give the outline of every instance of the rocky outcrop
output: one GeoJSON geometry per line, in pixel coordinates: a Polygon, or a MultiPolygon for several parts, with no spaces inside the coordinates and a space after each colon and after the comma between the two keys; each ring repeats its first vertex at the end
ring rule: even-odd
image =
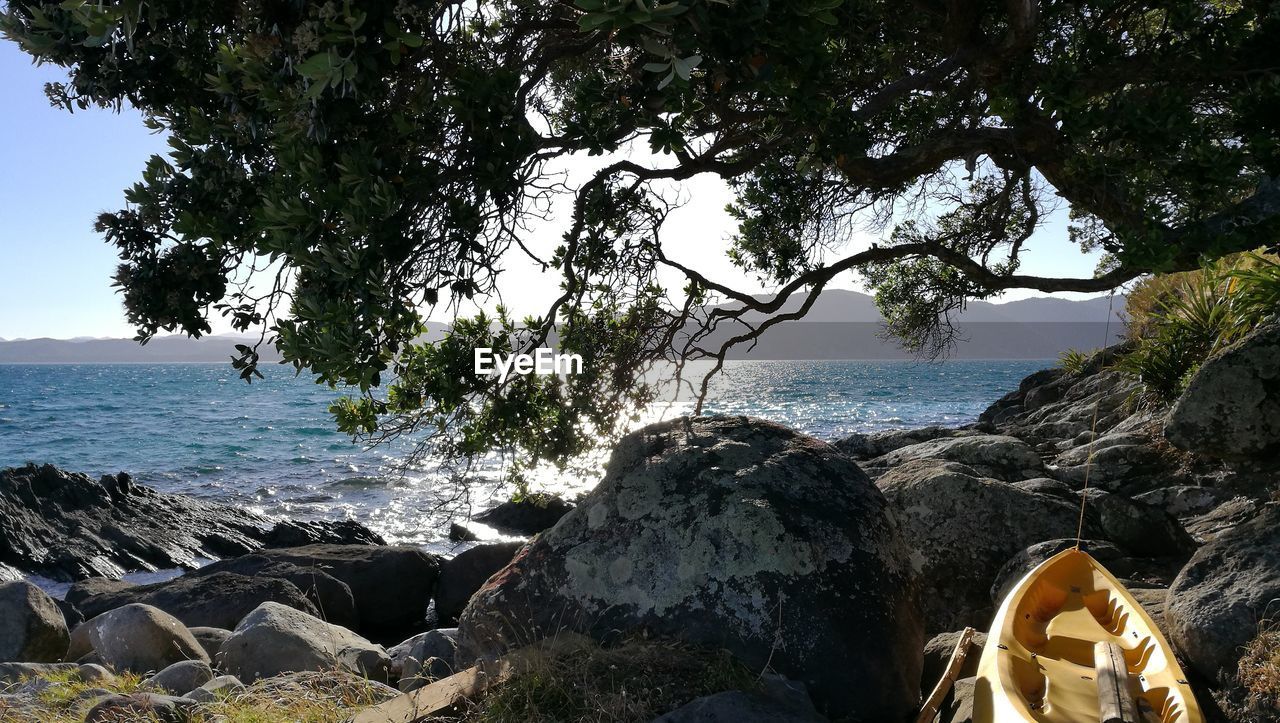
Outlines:
{"type": "Polygon", "coordinates": [[[282,579],[266,577],[252,577],[224,572],[197,576],[185,575],[162,583],[123,587],[118,590],[91,595],[76,590],[77,605],[89,619],[131,603],[150,605],[171,615],[189,627],[234,628],[243,617],[266,601],[278,602],[312,614],[319,613],[315,607],[293,583],[282,579]]]}
{"type": "Polygon", "coordinates": [[[273,522],[246,510],[181,495],[161,493],[134,482],[128,474],[107,475],[97,480],[48,465],[0,469],[0,580],[15,578],[14,572],[70,582],[95,577],[115,579],[130,571],[196,567],[199,560],[239,556],[263,547],[315,540],[345,544],[382,544],[381,538],[357,522],[273,522]]]}
{"type": "Polygon", "coordinates": [[[938,439],[977,435],[978,431],[933,425],[924,428],[888,430],[866,434],[856,433],[831,442],[836,448],[857,460],[868,460],[879,457],[904,447],[938,439]]]}
{"type": "Polygon", "coordinates": [[[473,519],[506,534],[532,536],[555,525],[561,518],[573,509],[573,505],[558,496],[550,495],[531,495],[520,499],[506,501],[494,508],[477,515],[473,519]]]}
{"type": "Polygon", "coordinates": [[[37,587],[25,581],[0,583],[0,662],[11,662],[50,663],[60,661],[67,648],[69,632],[63,615],[52,599],[37,587]]]}
{"type": "Polygon", "coordinates": [[[1234,672],[1242,647],[1258,634],[1260,622],[1274,616],[1280,597],[1280,503],[1272,503],[1264,507],[1252,520],[1220,534],[1197,551],[1175,580],[1170,590],[1166,621],[1174,645],[1195,669],[1212,680],[1234,672]]]}
{"type": "Polygon", "coordinates": [[[1078,505],[1053,495],[1029,491],[1007,483],[980,477],[973,469],[959,463],[927,459],[907,462],[890,470],[877,481],[902,527],[903,536],[912,550],[911,561],[924,586],[923,601],[928,632],[937,633],[972,626],[984,630],[994,611],[988,592],[1001,566],[1012,556],[1036,542],[1075,535],[1078,518],[1078,505]]]}
{"type": "MultiPolygon", "coordinates": [[[[1032,375],[1023,380],[1018,390],[1001,399],[980,415],[978,428],[1014,436],[1026,441],[1043,454],[1052,455],[1087,442],[1097,409],[1097,435],[1106,434],[1131,417],[1128,400],[1138,388],[1138,383],[1117,371],[1092,372],[1068,374],[1059,369],[1049,369],[1032,375]]],[[[1115,352],[1108,352],[1108,358],[1114,360],[1115,352]]]]}
{"type": "Polygon", "coordinates": [[[174,663],[189,660],[209,661],[207,654],[183,624],[175,618],[154,607],[137,604],[130,604],[99,616],[81,625],[72,633],[67,655],[67,660],[75,660],[93,652],[100,662],[116,670],[144,673],[162,670],[174,663]]]}
{"type": "Polygon", "coordinates": [[[1280,457],[1280,321],[1258,328],[1245,339],[1204,363],[1192,378],[1187,388],[1171,412],[1165,426],[1165,437],[1174,445],[1193,452],[1220,458],[1240,460],[1280,457]]]}
{"type": "Polygon", "coordinates": [[[415,547],[406,546],[334,545],[319,544],[295,548],[265,550],[260,553],[271,561],[286,563],[303,569],[320,571],[347,585],[353,597],[361,633],[380,637],[390,637],[422,628],[433,591],[439,576],[440,558],[415,547]]]}
{"type": "Polygon", "coordinates": [[[267,602],[244,618],[221,648],[221,669],[247,683],[289,672],[337,670],[384,682],[388,679],[390,660],[383,649],[345,628],[327,623],[317,618],[289,607],[267,602]]]}
{"type": "Polygon", "coordinates": [[[540,534],[474,596],[460,619],[460,662],[526,643],[565,627],[606,639],[638,630],[729,650],[752,667],[770,666],[807,686],[820,710],[868,720],[902,719],[918,705],[923,632],[909,552],[883,496],[851,460],[831,446],[772,423],[740,417],[708,417],[657,423],[626,436],[614,450],[602,482],[553,528],[540,534]]]}
{"type": "Polygon", "coordinates": [[[524,543],[518,542],[505,542],[479,545],[461,553],[444,563],[441,569],[440,579],[434,594],[435,607],[438,624],[445,627],[454,625],[471,597],[489,577],[507,565],[524,543]]]}
{"type": "Polygon", "coordinates": [[[880,470],[896,467],[911,461],[928,459],[952,461],[966,465],[982,476],[1013,482],[1043,475],[1044,467],[1041,458],[1030,446],[1015,437],[999,435],[972,435],[939,439],[901,447],[885,455],[865,463],[868,470],[880,470]]]}

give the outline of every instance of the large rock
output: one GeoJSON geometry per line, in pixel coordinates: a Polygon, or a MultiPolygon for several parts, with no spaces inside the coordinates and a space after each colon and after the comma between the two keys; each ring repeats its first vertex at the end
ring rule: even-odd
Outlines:
{"type": "Polygon", "coordinates": [[[174,663],[189,660],[209,662],[208,656],[186,627],[177,619],[154,607],[138,604],[130,604],[99,616],[83,624],[73,633],[67,654],[69,660],[78,659],[90,652],[94,652],[102,663],[114,669],[139,673],[159,671],[174,663]]]}
{"type": "Polygon", "coordinates": [[[198,576],[187,575],[157,584],[126,587],[118,591],[78,598],[78,606],[90,618],[130,603],[137,603],[153,606],[173,616],[189,627],[234,628],[242,618],[264,602],[270,601],[285,604],[313,615],[319,613],[312,602],[292,583],[286,580],[268,577],[250,577],[224,572],[198,576]]]}
{"type": "Polygon", "coordinates": [[[205,651],[210,659],[216,665],[219,660],[221,646],[231,634],[231,630],[220,628],[196,626],[189,628],[192,635],[205,651]]]}
{"type": "Polygon", "coordinates": [[[124,721],[158,721],[162,723],[187,723],[197,702],[186,698],[143,692],[129,694],[111,694],[98,701],[86,714],[84,719],[85,723],[120,723],[124,721]]]}
{"type": "Polygon", "coordinates": [[[363,633],[382,636],[421,629],[439,575],[440,557],[411,546],[329,545],[319,544],[295,548],[264,550],[261,554],[270,559],[325,573],[345,583],[351,590],[360,624],[358,629],[363,633]]]}
{"type": "Polygon", "coordinates": [[[1272,503],[1265,506],[1252,520],[1220,534],[1198,550],[1174,581],[1169,594],[1166,621],[1174,645],[1196,670],[1213,680],[1234,672],[1243,646],[1258,634],[1260,622],[1274,616],[1280,595],[1280,503],[1272,503]]]}
{"type": "Polygon", "coordinates": [[[276,523],[263,539],[265,546],[270,548],[297,547],[318,544],[386,545],[385,539],[364,525],[354,520],[345,520],[328,522],[283,520],[276,523]]]}
{"type": "Polygon", "coordinates": [[[199,558],[213,558],[242,554],[257,548],[269,522],[251,512],[179,495],[163,494],[134,483],[127,474],[106,476],[97,481],[81,474],[68,473],[51,466],[27,466],[0,471],[0,561],[23,571],[66,582],[97,576],[117,578],[128,570],[195,567],[199,558]]]}
{"type": "MultiPolygon", "coordinates": [[[[1074,441],[1073,447],[1085,442],[1092,430],[1101,435],[1121,428],[1133,415],[1129,402],[1139,383],[1121,372],[1091,369],[1081,374],[1067,374],[1059,370],[1046,370],[1032,375],[1023,380],[1018,390],[995,403],[979,417],[979,428],[1017,436],[1047,454],[1055,454],[1063,449],[1057,445],[1064,440],[1074,441]]],[[[1118,350],[1107,351],[1107,358],[1114,361],[1118,350]]]]}
{"type": "Polygon", "coordinates": [[[949,438],[961,436],[971,436],[979,433],[973,430],[959,429],[932,425],[924,428],[887,430],[870,433],[857,433],[832,441],[836,448],[857,460],[866,460],[882,456],[903,447],[942,438],[949,438]]]}
{"type": "Polygon", "coordinates": [[[0,583],[0,662],[17,662],[50,663],[60,661],[67,648],[69,632],[63,615],[53,600],[40,589],[27,581],[0,583]]]}
{"type": "Polygon", "coordinates": [[[565,515],[573,509],[573,505],[557,496],[543,494],[541,495],[530,495],[520,499],[503,502],[494,508],[477,515],[473,519],[508,534],[529,536],[534,535],[553,526],[565,515]]]}
{"type": "Polygon", "coordinates": [[[1042,476],[1044,471],[1043,463],[1039,455],[1026,443],[1014,437],[999,435],[975,435],[969,436],[937,439],[901,447],[867,463],[869,467],[892,468],[910,461],[928,459],[946,460],[961,463],[973,469],[982,475],[1011,482],[1042,476]]]}
{"type": "Polygon", "coordinates": [[[174,695],[183,695],[205,684],[214,678],[213,671],[208,663],[198,660],[189,660],[172,664],[154,675],[144,683],[144,688],[174,695]]]}
{"type": "Polygon", "coordinates": [[[1161,509],[1123,496],[1098,489],[1091,489],[1086,493],[1082,492],[1081,497],[1087,496],[1086,512],[1096,523],[1102,536],[1135,555],[1150,557],[1173,557],[1186,558],[1197,548],[1197,544],[1177,520],[1161,509]]]}
{"type": "Polygon", "coordinates": [[[1087,441],[1064,452],[1054,459],[1051,465],[1051,472],[1057,478],[1081,487],[1087,478],[1090,487],[1114,491],[1123,489],[1134,480],[1144,478],[1153,470],[1161,469],[1167,464],[1164,456],[1156,447],[1152,437],[1147,433],[1128,431],[1102,435],[1090,445],[1087,441]]]}
{"type": "Polygon", "coordinates": [[[221,646],[221,669],[247,683],[291,672],[340,670],[382,682],[387,682],[391,661],[383,649],[345,628],[327,623],[310,615],[280,604],[266,602],[246,617],[221,646]]]}
{"type": "Polygon", "coordinates": [[[484,583],[491,576],[509,563],[524,543],[520,542],[506,542],[479,545],[463,552],[443,564],[440,575],[440,579],[434,594],[435,606],[439,625],[444,626],[454,625],[471,597],[484,583]]]}
{"type": "Polygon", "coordinates": [[[656,718],[652,723],[825,723],[826,719],[811,709],[791,709],[779,702],[761,693],[738,691],[727,691],[698,698],[673,711],[656,718]]]}
{"type": "MultiPolygon", "coordinates": [[[[956,631],[936,635],[927,642],[924,651],[924,667],[922,677],[922,696],[927,696],[941,679],[962,636],[964,631],[956,631]]],[[[958,676],[960,678],[969,678],[977,675],[977,668],[988,638],[985,632],[974,631],[967,654],[958,676]]]]}
{"type": "MultiPolygon", "coordinates": [[[[351,587],[314,565],[304,567],[272,557],[268,554],[252,554],[212,563],[192,573],[188,573],[188,577],[198,577],[220,573],[230,573],[254,577],[277,578],[288,581],[297,587],[314,605],[319,617],[331,623],[354,629],[358,629],[360,622],[351,587]]],[[[304,607],[298,607],[307,612],[312,611],[304,607]]]]}
{"type": "Polygon", "coordinates": [[[553,528],[540,534],[476,594],[460,619],[460,662],[507,649],[566,628],[605,639],[639,630],[729,650],[753,668],[766,665],[807,686],[819,707],[832,714],[871,720],[900,719],[918,706],[923,629],[908,550],[883,496],[850,459],[825,443],[768,422],[740,417],[706,417],[654,424],[625,437],[615,449],[602,482],[553,528]]]}
{"type": "Polygon", "coordinates": [[[896,513],[908,545],[913,548],[911,560],[925,587],[923,598],[928,632],[939,633],[969,626],[986,629],[994,612],[989,596],[990,587],[1002,565],[1012,556],[1037,542],[1075,535],[1078,518],[1078,505],[1056,496],[1029,491],[997,480],[981,478],[973,469],[951,461],[915,460],[892,469],[876,482],[896,513]]]}
{"type": "Polygon", "coordinates": [[[1204,363],[1192,378],[1187,388],[1172,410],[1165,425],[1165,436],[1172,444],[1195,453],[1226,459],[1273,458],[1280,453],[1280,321],[1257,329],[1245,339],[1204,363]]]}

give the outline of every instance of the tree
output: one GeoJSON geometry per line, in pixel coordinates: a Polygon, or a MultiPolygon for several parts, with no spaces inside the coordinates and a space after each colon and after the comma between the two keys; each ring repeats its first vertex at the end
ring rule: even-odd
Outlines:
{"type": "MultiPolygon", "coordinates": [[[[1246,0],[915,1],[873,0],[328,0],[48,2],[10,0],[0,28],[37,60],[67,67],[70,80],[47,89],[53,102],[68,109],[131,104],[172,137],[169,157],[153,157],[120,212],[102,214],[96,226],[121,253],[117,282],[141,341],[162,330],[206,334],[211,312],[226,315],[239,330],[259,329],[298,369],[360,392],[334,406],[340,428],[374,436],[421,432],[463,456],[497,448],[523,450],[525,461],[566,460],[608,436],[655,392],[640,376],[653,363],[708,357],[718,370],[730,345],[749,343],[774,324],[801,317],[834,276],[856,269],[872,284],[891,331],[920,353],[937,354],[951,342],[950,315],[968,302],[1010,289],[1106,291],[1146,273],[1186,269],[1225,254],[1275,243],[1280,225],[1280,72],[1280,5],[1246,0]],[[664,253],[665,184],[701,174],[719,175],[734,188],[732,260],[778,288],[760,299],[717,283],[664,253]],[[537,318],[459,317],[446,340],[424,343],[422,309],[450,310],[496,293],[503,258],[524,253],[561,277],[562,294],[537,318]],[[1084,250],[1104,249],[1106,262],[1091,279],[1020,275],[1020,257],[1046,212],[1059,201],[1070,207],[1072,240],[1084,250]],[[586,359],[585,374],[571,377],[479,377],[471,367],[474,346],[527,351],[551,340],[586,359]],[[524,244],[523,230],[558,194],[572,194],[572,217],[555,256],[540,259],[524,244]],[[556,161],[575,153],[606,154],[646,141],[663,163],[618,159],[573,188],[552,172],[556,161]],[[852,231],[866,224],[881,232],[882,241],[856,253],[847,247],[852,231]]],[[[257,372],[257,346],[244,346],[234,363],[248,380],[257,372]]]]}

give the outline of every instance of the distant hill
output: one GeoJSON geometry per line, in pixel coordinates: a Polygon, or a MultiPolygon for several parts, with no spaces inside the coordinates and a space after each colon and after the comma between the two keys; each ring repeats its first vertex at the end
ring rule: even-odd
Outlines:
{"type": "MultiPolygon", "coordinates": [[[[1108,300],[1105,296],[1079,301],[1045,296],[1003,303],[974,302],[958,317],[963,341],[953,352],[956,358],[1039,359],[1055,357],[1068,348],[1091,349],[1101,346],[1106,332],[1108,300]]],[[[752,349],[735,349],[729,357],[736,359],[897,359],[909,356],[894,342],[881,338],[882,320],[870,295],[846,290],[830,290],[823,293],[802,321],[785,322],[769,330],[752,349]]],[[[52,339],[0,340],[0,363],[165,363],[228,362],[237,343],[250,343],[257,338],[232,335],[207,336],[197,340],[178,335],[155,338],[144,347],[130,339],[52,339]]],[[[431,322],[428,339],[440,338],[448,326],[431,322]]],[[[1125,330],[1122,322],[1113,317],[1110,331],[1112,341],[1125,330]]],[[[274,349],[264,345],[263,362],[280,361],[274,349]]],[[[1114,310],[1124,309],[1124,297],[1116,298],[1114,310]]],[[[801,301],[796,298],[783,311],[795,310],[801,301]]],[[[725,329],[711,340],[726,338],[731,330],[725,329]]],[[[759,315],[748,315],[748,321],[759,320],[759,315]]]]}

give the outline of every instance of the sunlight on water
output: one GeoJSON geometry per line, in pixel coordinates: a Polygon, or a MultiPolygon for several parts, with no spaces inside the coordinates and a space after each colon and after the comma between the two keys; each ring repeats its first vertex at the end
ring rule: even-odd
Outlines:
{"type": "MultiPolygon", "coordinates": [[[[0,466],[47,462],[95,476],[122,471],[157,489],[209,498],[275,516],[359,519],[391,540],[449,549],[445,536],[451,516],[484,509],[508,496],[497,454],[473,462],[470,499],[458,499],[448,476],[429,461],[405,465],[410,443],[402,442],[366,450],[335,430],[327,408],[336,393],[279,369],[251,386],[240,382],[227,365],[0,365],[0,466]]],[[[956,361],[938,365],[859,361],[780,362],[733,362],[710,384],[706,414],[744,414],[770,419],[826,440],[860,431],[967,423],[1031,372],[1050,364],[1043,361],[956,361]]],[[[602,471],[605,453],[572,470],[540,469],[533,474],[535,487],[571,495],[590,489],[602,471]]],[[[695,402],[688,390],[644,412],[636,426],[692,412],[695,402]]],[[[699,381],[706,366],[690,365],[686,374],[699,381]]]]}

